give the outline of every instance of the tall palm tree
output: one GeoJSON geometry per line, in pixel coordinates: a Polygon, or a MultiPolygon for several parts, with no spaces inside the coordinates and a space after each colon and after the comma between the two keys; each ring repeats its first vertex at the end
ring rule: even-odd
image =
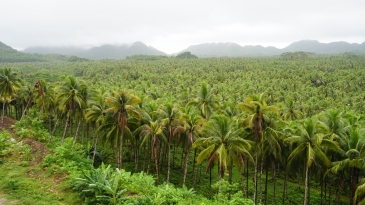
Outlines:
{"type": "Polygon", "coordinates": [[[252,161],[253,159],[249,152],[251,148],[251,144],[246,140],[242,136],[243,132],[243,128],[239,128],[237,123],[235,123],[226,116],[222,115],[213,115],[210,119],[208,123],[203,127],[202,132],[205,136],[198,139],[194,142],[193,147],[202,147],[203,149],[200,153],[197,158],[197,163],[200,164],[203,160],[207,159],[208,161],[207,170],[210,169],[214,162],[217,161],[219,165],[219,177],[221,180],[224,176],[225,169],[228,167],[232,167],[234,163],[238,168],[241,162],[240,155],[244,156],[252,161]]]}
{"type": "MultiPolygon", "coordinates": [[[[90,99],[88,102],[88,107],[85,111],[85,118],[86,122],[90,123],[90,122],[94,124],[96,129],[97,130],[103,123],[105,119],[105,112],[106,106],[105,102],[106,92],[104,88],[93,90],[92,89],[90,99]]],[[[95,158],[97,144],[98,142],[98,138],[99,134],[94,132],[93,136],[96,136],[95,143],[93,139],[93,143],[94,147],[93,158],[93,162],[95,158]]]]}
{"type": "MultiPolygon", "coordinates": [[[[183,126],[177,126],[174,131],[174,134],[179,133],[186,133],[187,135],[187,144],[185,157],[184,162],[183,185],[184,185],[186,181],[186,177],[187,173],[190,154],[190,150],[194,142],[194,137],[198,134],[201,129],[201,128],[204,123],[204,121],[200,116],[193,112],[189,112],[187,113],[183,113],[183,117],[182,120],[183,126]]],[[[190,111],[189,107],[185,110],[190,111]]]]}
{"type": "Polygon", "coordinates": [[[154,122],[150,122],[149,124],[145,124],[145,129],[139,134],[145,137],[144,138],[142,142],[142,145],[149,142],[151,146],[153,154],[153,158],[155,162],[156,176],[157,177],[156,184],[160,183],[159,182],[159,152],[160,146],[159,148],[160,141],[166,143],[166,138],[163,132],[164,126],[156,121],[154,122]]]}
{"type": "Polygon", "coordinates": [[[142,117],[139,111],[133,106],[136,105],[140,102],[140,99],[136,96],[129,90],[123,89],[118,92],[117,91],[113,91],[112,96],[110,96],[106,97],[106,104],[110,107],[105,111],[107,112],[111,112],[116,118],[121,130],[120,135],[118,153],[119,151],[118,160],[118,168],[120,169],[122,168],[123,150],[123,141],[124,133],[126,129],[128,122],[128,116],[131,115],[139,119],[142,117]]]}
{"type": "Polygon", "coordinates": [[[172,102],[168,102],[161,108],[163,109],[159,109],[159,113],[163,123],[166,128],[168,133],[167,144],[167,174],[166,181],[169,182],[170,172],[170,151],[173,134],[174,127],[176,127],[179,120],[179,116],[180,114],[179,110],[172,102]]]}
{"type": "Polygon", "coordinates": [[[0,96],[3,100],[4,99],[2,103],[3,104],[2,113],[2,125],[3,123],[3,122],[5,110],[6,99],[9,99],[13,97],[15,93],[20,87],[22,82],[18,75],[18,73],[14,72],[9,68],[3,68],[5,69],[0,69],[0,96]]]}
{"type": "Polygon", "coordinates": [[[250,128],[253,132],[255,140],[255,165],[254,188],[254,203],[256,203],[257,197],[257,186],[258,171],[259,157],[258,159],[259,151],[260,146],[263,151],[263,147],[260,144],[262,140],[263,136],[263,131],[266,125],[271,122],[270,116],[275,115],[279,116],[279,109],[275,106],[271,106],[267,105],[263,98],[263,94],[258,95],[253,95],[247,98],[242,102],[238,104],[238,108],[245,110],[245,112],[249,114],[247,118],[243,121],[243,126],[250,128]]]}
{"type": "Polygon", "coordinates": [[[354,198],[359,176],[361,170],[365,168],[364,164],[365,160],[364,161],[365,151],[365,130],[359,128],[355,128],[349,132],[349,137],[346,141],[346,146],[342,145],[343,153],[343,159],[332,163],[332,167],[328,171],[337,174],[343,171],[347,171],[350,176],[351,195],[350,200],[350,204],[352,204],[354,198]]]}
{"type": "Polygon", "coordinates": [[[324,149],[329,149],[338,152],[342,151],[341,150],[338,143],[332,140],[323,138],[328,131],[328,129],[325,124],[314,118],[308,118],[295,126],[293,136],[284,139],[294,145],[295,147],[291,153],[288,158],[288,166],[290,167],[293,162],[297,160],[303,160],[305,167],[305,188],[303,204],[309,204],[308,194],[309,180],[309,168],[312,166],[313,162],[320,161],[326,166],[329,167],[331,163],[330,159],[325,155],[324,149]]]}
{"type": "Polygon", "coordinates": [[[82,81],[77,80],[74,76],[64,76],[60,85],[58,86],[57,90],[58,94],[57,99],[59,107],[59,108],[62,112],[66,113],[67,118],[66,120],[65,127],[62,139],[62,143],[63,142],[66,132],[68,123],[73,120],[78,112],[81,112],[84,107],[85,109],[86,103],[85,94],[83,93],[87,92],[87,88],[86,84],[82,81]]]}

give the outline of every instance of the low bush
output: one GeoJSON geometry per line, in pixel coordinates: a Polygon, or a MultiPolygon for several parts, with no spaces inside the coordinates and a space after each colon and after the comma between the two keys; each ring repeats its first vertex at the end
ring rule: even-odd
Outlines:
{"type": "Polygon", "coordinates": [[[13,127],[14,129],[15,127],[16,134],[20,136],[22,138],[30,138],[39,141],[44,142],[48,139],[50,134],[49,133],[43,126],[43,121],[38,119],[39,118],[31,118],[26,116],[23,120],[19,121],[17,121],[13,127]]]}
{"type": "Polygon", "coordinates": [[[66,138],[63,145],[56,147],[53,154],[50,154],[45,157],[43,163],[43,167],[47,168],[49,173],[59,175],[64,174],[68,174],[77,176],[81,174],[83,170],[90,170],[92,167],[92,160],[87,157],[87,152],[81,144],[75,143],[72,138],[66,138]]]}

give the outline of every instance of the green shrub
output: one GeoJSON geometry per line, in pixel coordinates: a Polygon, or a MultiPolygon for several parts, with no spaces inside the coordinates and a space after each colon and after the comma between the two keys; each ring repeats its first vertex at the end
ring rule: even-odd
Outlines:
{"type": "Polygon", "coordinates": [[[10,140],[10,133],[8,131],[4,130],[1,132],[0,133],[0,157],[6,156],[12,151],[12,147],[14,143],[10,140]]]}
{"type": "Polygon", "coordinates": [[[13,127],[15,128],[16,134],[20,136],[22,138],[30,138],[39,141],[44,142],[48,139],[50,134],[49,133],[43,126],[43,121],[38,119],[39,118],[34,118],[32,119],[28,117],[24,117],[22,121],[17,121],[13,127]]]}
{"type": "Polygon", "coordinates": [[[48,167],[48,171],[52,174],[62,174],[64,173],[78,175],[84,170],[88,170],[92,168],[92,160],[87,157],[87,153],[82,145],[76,143],[74,144],[72,138],[66,138],[63,145],[56,147],[53,154],[50,154],[45,157],[43,163],[43,167],[48,167]]]}

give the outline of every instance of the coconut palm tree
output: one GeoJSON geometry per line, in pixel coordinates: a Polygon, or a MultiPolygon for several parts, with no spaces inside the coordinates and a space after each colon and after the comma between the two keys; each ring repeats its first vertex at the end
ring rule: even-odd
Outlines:
{"type": "MultiPolygon", "coordinates": [[[[95,124],[94,125],[96,130],[102,125],[105,119],[105,112],[106,106],[105,102],[106,92],[104,88],[103,87],[99,89],[95,89],[91,91],[90,99],[88,102],[88,108],[85,109],[85,118],[86,122],[95,124]]],[[[95,141],[95,143],[93,139],[94,150],[93,155],[93,160],[94,162],[96,151],[99,133],[94,133],[93,136],[96,136],[95,141]]]]}
{"type": "Polygon", "coordinates": [[[200,112],[202,117],[205,119],[209,119],[209,118],[213,112],[213,109],[218,107],[219,103],[216,98],[213,92],[213,91],[208,84],[204,83],[203,82],[200,90],[197,96],[194,100],[195,101],[190,102],[189,105],[193,105],[197,107],[198,108],[200,112]]]}
{"type": "Polygon", "coordinates": [[[2,110],[2,124],[4,123],[5,105],[7,103],[6,99],[9,99],[13,97],[15,93],[20,87],[22,82],[18,75],[18,73],[14,72],[9,68],[3,68],[5,69],[0,69],[0,96],[3,100],[2,105],[3,105],[2,110]]]}
{"type": "Polygon", "coordinates": [[[72,125],[72,121],[76,116],[77,113],[83,112],[84,107],[85,109],[86,103],[85,92],[87,92],[87,88],[86,84],[82,81],[77,80],[74,76],[64,76],[61,83],[57,88],[57,92],[58,94],[57,99],[59,107],[60,110],[66,114],[67,119],[66,120],[64,131],[62,139],[62,144],[66,133],[67,127],[69,122],[71,121],[71,127],[72,125]]]}
{"type": "Polygon", "coordinates": [[[167,142],[166,138],[163,132],[164,126],[156,121],[144,125],[145,129],[139,135],[144,136],[144,140],[143,138],[141,145],[142,144],[150,143],[152,149],[153,155],[152,155],[155,162],[156,176],[156,184],[160,183],[159,182],[159,151],[160,147],[159,146],[161,141],[165,143],[167,142]]]}
{"type": "Polygon", "coordinates": [[[325,139],[324,137],[328,131],[328,128],[325,124],[314,118],[309,118],[303,121],[302,121],[295,126],[293,135],[284,140],[287,141],[294,145],[295,147],[291,153],[288,158],[288,166],[290,167],[296,160],[300,160],[304,162],[305,166],[305,188],[303,204],[309,204],[308,194],[309,180],[309,170],[313,163],[319,163],[318,160],[322,162],[325,166],[329,167],[331,163],[330,158],[329,160],[325,153],[323,149],[327,149],[339,152],[341,151],[340,147],[338,143],[334,141],[329,139],[325,139]]]}
{"type": "Polygon", "coordinates": [[[257,195],[257,181],[258,171],[259,157],[258,159],[259,151],[259,147],[261,147],[261,153],[263,148],[260,144],[262,140],[263,136],[263,131],[265,128],[265,126],[271,122],[270,116],[275,115],[279,116],[279,109],[275,106],[271,106],[267,105],[263,98],[263,94],[258,95],[253,95],[247,98],[242,102],[238,104],[238,108],[243,110],[250,115],[243,121],[243,126],[253,130],[255,141],[255,165],[254,188],[254,203],[256,203],[257,195]]]}
{"type": "Polygon", "coordinates": [[[204,124],[204,120],[200,116],[193,112],[190,112],[190,108],[188,108],[184,111],[188,111],[185,113],[183,113],[182,121],[183,125],[177,126],[174,131],[174,134],[179,133],[186,133],[187,135],[187,141],[186,152],[184,162],[183,182],[183,186],[185,184],[190,154],[190,150],[194,142],[194,140],[195,136],[199,133],[203,124],[204,124]]]}
{"type": "MultiPolygon", "coordinates": [[[[241,162],[240,155],[244,156],[252,161],[253,159],[249,152],[251,148],[251,144],[246,140],[242,136],[243,132],[243,128],[239,128],[238,124],[231,120],[227,116],[221,115],[213,115],[208,122],[202,129],[202,132],[204,136],[196,140],[193,145],[194,148],[198,147],[202,147],[203,149],[199,154],[197,158],[197,162],[199,165],[202,161],[207,159],[208,163],[207,166],[207,170],[210,169],[214,162],[217,161],[219,165],[219,179],[223,178],[226,167],[232,168],[234,164],[239,167],[241,162]]],[[[230,171],[230,176],[232,173],[230,171]]]]}
{"type": "Polygon", "coordinates": [[[168,134],[167,141],[167,174],[166,181],[169,182],[170,172],[170,155],[171,151],[170,151],[174,128],[176,127],[179,121],[179,117],[180,113],[178,108],[170,101],[165,104],[158,112],[164,126],[167,130],[168,134]]]}
{"type": "Polygon", "coordinates": [[[284,105],[281,109],[281,115],[284,120],[294,120],[301,119],[303,115],[301,111],[297,108],[294,100],[292,99],[294,98],[286,98],[285,101],[284,105]]]}
{"type": "Polygon", "coordinates": [[[127,127],[128,123],[128,116],[130,115],[135,117],[139,119],[142,117],[139,111],[133,106],[136,105],[140,102],[140,99],[136,96],[129,90],[123,89],[119,91],[114,91],[112,92],[112,96],[107,96],[106,99],[106,104],[110,107],[105,111],[108,112],[113,113],[113,116],[115,116],[119,125],[120,129],[119,149],[118,150],[119,153],[118,158],[118,168],[120,169],[122,168],[123,152],[123,143],[124,133],[127,127]]]}
{"type": "Polygon", "coordinates": [[[350,204],[353,204],[353,200],[355,195],[356,187],[360,173],[360,170],[363,170],[365,168],[364,164],[365,160],[364,161],[365,151],[365,130],[359,128],[355,128],[349,132],[349,137],[346,141],[346,145],[342,146],[343,152],[343,159],[332,163],[332,167],[327,171],[336,174],[346,171],[349,173],[350,177],[351,195],[350,200],[350,204]]]}

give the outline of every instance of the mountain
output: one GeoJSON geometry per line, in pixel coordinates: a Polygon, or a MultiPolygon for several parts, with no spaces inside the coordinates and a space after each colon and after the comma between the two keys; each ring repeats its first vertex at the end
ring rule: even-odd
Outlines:
{"type": "MultiPolygon", "coordinates": [[[[21,62],[38,61],[61,60],[69,61],[70,56],[97,60],[100,59],[123,59],[128,56],[137,55],[144,55],[167,56],[167,54],[143,43],[138,41],[130,45],[104,45],[87,49],[75,47],[33,47],[27,48],[22,52],[16,50],[0,42],[0,62],[21,62]]],[[[329,54],[354,53],[365,54],[365,41],[361,44],[355,43],[350,43],[342,41],[328,43],[324,43],[314,40],[304,40],[292,43],[283,49],[279,49],[271,46],[265,47],[258,45],[250,45],[242,46],[238,44],[229,42],[225,43],[207,43],[196,45],[192,45],[174,55],[188,51],[199,57],[255,57],[278,56],[286,52],[294,52],[298,51],[311,52],[319,54],[329,54]]]]}
{"type": "Polygon", "coordinates": [[[296,42],[295,42],[284,48],[283,51],[288,52],[300,51],[311,52],[321,54],[335,54],[348,52],[361,53],[365,53],[365,49],[364,44],[365,42],[362,44],[353,43],[351,44],[347,42],[341,41],[337,42],[325,43],[321,43],[315,40],[304,40],[296,42]]]}
{"type": "Polygon", "coordinates": [[[231,57],[250,56],[254,57],[263,56],[274,55],[278,55],[280,50],[274,47],[252,46],[240,46],[239,44],[233,43],[227,42],[229,43],[208,43],[190,46],[188,48],[181,51],[179,53],[190,51],[191,53],[200,57],[219,57],[224,56],[231,57]]]}
{"type": "Polygon", "coordinates": [[[25,48],[24,52],[44,54],[56,53],[66,55],[72,55],[83,58],[93,59],[95,60],[108,58],[109,59],[123,59],[129,56],[138,54],[143,55],[165,55],[167,54],[154,48],[150,46],[148,46],[141,42],[136,42],[129,46],[127,45],[115,46],[117,45],[108,45],[108,44],[97,47],[93,47],[88,49],[85,49],[73,47],[35,47],[25,48]]]}
{"type": "MultiPolygon", "coordinates": [[[[55,61],[66,61],[70,60],[70,57],[64,55],[56,54],[48,54],[44,55],[38,54],[27,53],[16,50],[5,44],[1,42],[0,43],[0,62],[34,62],[55,61]]],[[[72,60],[80,60],[78,59],[72,58],[74,59],[72,60]]]]}
{"type": "Polygon", "coordinates": [[[190,46],[186,49],[185,49],[177,53],[189,51],[193,54],[199,57],[220,57],[224,56],[231,57],[255,57],[272,56],[279,55],[285,52],[293,52],[298,51],[311,52],[319,54],[337,54],[349,52],[365,54],[365,42],[361,44],[353,43],[352,44],[342,41],[338,42],[326,43],[321,43],[315,40],[304,40],[295,42],[284,48],[280,49],[271,46],[265,47],[259,45],[253,46],[241,46],[235,43],[208,43],[190,46]]]}

